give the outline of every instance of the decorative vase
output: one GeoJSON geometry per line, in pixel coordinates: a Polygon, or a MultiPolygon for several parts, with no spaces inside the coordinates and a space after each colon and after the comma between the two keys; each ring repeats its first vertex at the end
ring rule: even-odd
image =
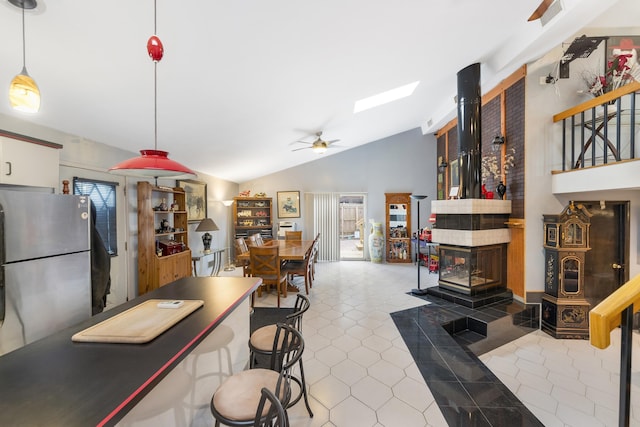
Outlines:
{"type": "Polygon", "coordinates": [[[501,181],[500,181],[496,188],[496,191],[499,196],[500,200],[504,199],[504,196],[506,192],[506,188],[505,184],[501,181]]]}
{"type": "Polygon", "coordinates": [[[381,263],[383,255],[384,247],[384,236],[382,230],[382,224],[378,222],[374,222],[372,226],[371,232],[369,236],[369,251],[371,262],[376,263],[381,263]]]}
{"type": "Polygon", "coordinates": [[[493,199],[494,197],[494,196],[493,192],[487,190],[485,184],[482,184],[481,191],[482,195],[484,199],[493,199]]]}

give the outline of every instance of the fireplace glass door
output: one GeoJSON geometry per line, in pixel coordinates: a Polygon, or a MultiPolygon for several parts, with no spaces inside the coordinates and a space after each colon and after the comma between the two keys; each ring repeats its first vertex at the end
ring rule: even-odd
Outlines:
{"type": "Polygon", "coordinates": [[[503,264],[504,245],[494,245],[475,247],[461,247],[440,245],[439,253],[440,271],[439,286],[463,292],[467,294],[474,294],[479,291],[502,285],[506,273],[503,264]]]}

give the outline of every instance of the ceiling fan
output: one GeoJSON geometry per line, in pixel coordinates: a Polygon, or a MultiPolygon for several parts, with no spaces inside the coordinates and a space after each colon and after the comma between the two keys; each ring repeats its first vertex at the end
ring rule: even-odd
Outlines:
{"type": "Polygon", "coordinates": [[[298,148],[291,151],[298,151],[304,149],[308,149],[308,148],[312,149],[315,153],[322,154],[335,143],[341,140],[337,139],[328,141],[322,140],[321,135],[322,137],[322,131],[319,131],[315,134],[317,137],[316,141],[311,142],[304,141],[300,140],[295,142],[298,143],[308,144],[310,146],[298,148]]]}

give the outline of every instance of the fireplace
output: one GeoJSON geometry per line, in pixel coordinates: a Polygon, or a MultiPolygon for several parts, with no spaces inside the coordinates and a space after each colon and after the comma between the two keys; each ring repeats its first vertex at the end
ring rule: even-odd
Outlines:
{"type": "Polygon", "coordinates": [[[436,215],[437,227],[432,230],[432,241],[439,243],[439,287],[466,295],[475,295],[501,291],[506,288],[506,260],[507,244],[510,240],[510,231],[506,224],[511,211],[511,200],[471,199],[460,199],[458,200],[442,200],[432,201],[431,209],[436,215]]]}
{"type": "Polygon", "coordinates": [[[459,71],[457,76],[458,90],[458,119],[457,124],[458,138],[459,188],[457,194],[460,199],[432,201],[431,212],[436,214],[436,227],[432,232],[432,241],[440,244],[439,253],[439,288],[470,296],[502,292],[506,289],[507,244],[510,240],[510,231],[507,226],[511,210],[511,201],[505,200],[481,199],[481,109],[480,64],[475,63],[459,71]]]}
{"type": "Polygon", "coordinates": [[[504,259],[506,252],[506,244],[473,247],[464,247],[440,245],[439,250],[440,271],[439,284],[443,288],[463,293],[469,295],[475,295],[489,290],[493,291],[505,288],[506,266],[504,259]]]}

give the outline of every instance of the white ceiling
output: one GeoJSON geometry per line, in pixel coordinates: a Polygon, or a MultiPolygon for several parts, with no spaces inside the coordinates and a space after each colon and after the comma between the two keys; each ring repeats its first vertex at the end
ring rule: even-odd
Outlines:
{"type": "MultiPolygon", "coordinates": [[[[157,33],[165,47],[164,59],[157,65],[158,149],[169,151],[171,158],[201,172],[238,183],[319,158],[311,149],[292,152],[298,139],[313,141],[315,131],[324,130],[324,139],[340,139],[343,146],[329,149],[326,156],[417,127],[430,133],[455,116],[456,72],[474,62],[482,63],[482,87],[488,90],[520,66],[539,57],[582,29],[613,5],[603,25],[611,23],[617,27],[637,27],[640,16],[639,0],[562,0],[563,11],[543,28],[540,21],[526,22],[541,0],[269,0],[194,0],[190,2],[157,0],[157,33]],[[354,101],[418,80],[422,81],[411,97],[354,115],[354,101]]],[[[38,9],[26,13],[26,67],[42,91],[41,111],[33,116],[11,110],[7,94],[10,81],[22,68],[21,11],[4,0],[0,0],[0,113],[20,118],[74,135],[135,152],[154,147],[154,67],[146,52],[147,39],[154,33],[153,0],[38,0],[38,9]]]]}

